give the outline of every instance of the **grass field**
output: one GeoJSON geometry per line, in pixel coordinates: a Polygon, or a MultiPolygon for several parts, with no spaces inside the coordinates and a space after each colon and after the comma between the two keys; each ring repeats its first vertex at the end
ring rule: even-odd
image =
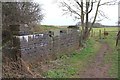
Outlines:
{"type": "Polygon", "coordinates": [[[66,28],[61,28],[57,26],[47,25],[38,25],[36,26],[31,30],[35,33],[39,33],[48,31],[53,30],[65,29],[66,28]]]}
{"type": "Polygon", "coordinates": [[[102,38],[103,39],[99,40],[99,30],[102,30],[103,33],[104,30],[104,28],[95,28],[93,30],[96,34],[95,36],[91,37],[86,41],[86,45],[85,48],[81,49],[82,50],[77,50],[74,52],[73,52],[69,55],[64,55],[60,57],[55,61],[50,62],[50,64],[56,65],[55,66],[55,67],[50,69],[43,73],[43,76],[49,78],[75,78],[80,76],[76,76],[76,74],[85,69],[86,69],[86,68],[95,57],[95,56],[101,45],[99,42],[99,41],[103,41],[110,45],[112,52],[109,54],[105,55],[105,58],[103,64],[107,64],[110,63],[111,65],[111,67],[108,72],[109,72],[109,76],[112,77],[118,77],[118,53],[117,48],[119,47],[115,47],[116,33],[117,35],[118,28],[115,28],[111,27],[109,28],[105,28],[106,29],[105,30],[109,32],[109,34],[104,40],[103,37],[104,37],[102,33],[102,38]]]}
{"type": "Polygon", "coordinates": [[[105,31],[103,30],[110,31],[118,31],[118,27],[106,27],[104,28],[93,28],[93,31],[98,32],[100,31],[98,30],[105,31]]]}

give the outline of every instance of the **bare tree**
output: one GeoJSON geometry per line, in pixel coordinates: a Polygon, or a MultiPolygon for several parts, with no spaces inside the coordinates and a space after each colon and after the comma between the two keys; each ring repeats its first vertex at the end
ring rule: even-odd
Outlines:
{"type": "Polygon", "coordinates": [[[102,16],[103,17],[107,18],[102,10],[98,9],[102,6],[105,5],[115,5],[117,2],[117,0],[106,1],[100,0],[62,0],[64,1],[60,1],[60,8],[61,6],[65,16],[66,14],[68,15],[69,13],[71,17],[72,16],[76,19],[80,20],[82,28],[81,35],[82,33],[82,37],[80,37],[84,40],[85,40],[87,39],[92,28],[94,24],[95,23],[98,16],[98,14],[102,16]],[[90,17],[90,14],[93,13],[94,13],[94,17],[93,15],[91,19],[90,17]],[[87,23],[91,22],[92,24],[90,25],[87,23]]]}
{"type": "Polygon", "coordinates": [[[3,24],[8,25],[17,23],[20,24],[30,24],[30,23],[39,21],[39,22],[43,19],[43,15],[41,7],[39,4],[32,2],[6,2],[2,3],[2,9],[3,7],[2,11],[3,9],[2,14],[3,24]]]}
{"type": "Polygon", "coordinates": [[[9,25],[20,24],[27,24],[29,25],[34,22],[39,22],[37,21],[41,22],[41,19],[42,21],[44,14],[43,16],[41,5],[38,4],[33,2],[3,2],[2,5],[2,25],[3,39],[6,37],[4,36],[9,37],[9,35],[11,32],[9,26],[9,25]]]}

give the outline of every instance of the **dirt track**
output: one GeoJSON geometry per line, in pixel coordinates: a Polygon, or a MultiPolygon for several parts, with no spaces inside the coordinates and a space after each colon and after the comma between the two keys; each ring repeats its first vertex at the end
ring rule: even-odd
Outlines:
{"type": "Polygon", "coordinates": [[[110,54],[111,50],[111,49],[107,43],[102,43],[101,47],[98,52],[95,58],[91,63],[90,61],[91,65],[90,63],[87,68],[85,69],[87,70],[84,70],[77,75],[81,78],[110,78],[108,75],[108,71],[110,67],[110,64],[103,64],[103,61],[106,54],[110,54]]]}

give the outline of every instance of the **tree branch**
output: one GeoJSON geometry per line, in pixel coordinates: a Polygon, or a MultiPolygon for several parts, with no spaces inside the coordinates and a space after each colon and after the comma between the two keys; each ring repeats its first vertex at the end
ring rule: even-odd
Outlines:
{"type": "Polygon", "coordinates": [[[66,2],[61,2],[61,3],[63,7],[67,8],[67,10],[63,9],[63,11],[65,11],[69,13],[70,11],[71,15],[73,13],[81,17],[81,16],[78,12],[71,8],[73,7],[69,6],[66,2]]]}
{"type": "Polygon", "coordinates": [[[77,6],[82,7],[82,5],[77,1],[79,0],[73,0],[79,5],[77,6]]]}
{"type": "Polygon", "coordinates": [[[99,7],[101,0],[98,1],[98,2],[96,11],[94,19],[89,30],[89,33],[91,31],[92,27],[96,20],[98,12],[99,7]]]}
{"type": "MultiPolygon", "coordinates": [[[[90,13],[92,11],[93,7],[93,2],[91,2],[91,9],[87,12],[90,13]]],[[[93,1],[94,0],[92,0],[92,1],[93,1]]]]}
{"type": "Polygon", "coordinates": [[[115,5],[117,2],[117,0],[112,0],[114,1],[110,1],[100,4],[99,5],[99,6],[106,5],[115,5]]]}
{"type": "Polygon", "coordinates": [[[104,12],[100,10],[98,11],[101,16],[107,19],[109,19],[104,13],[104,12]]]}

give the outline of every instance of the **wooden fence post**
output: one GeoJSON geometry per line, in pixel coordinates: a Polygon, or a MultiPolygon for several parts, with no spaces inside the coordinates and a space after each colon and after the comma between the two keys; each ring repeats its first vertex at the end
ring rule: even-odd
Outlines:
{"type": "Polygon", "coordinates": [[[93,28],[91,31],[91,37],[93,37],[93,28]]]}
{"type": "MultiPolygon", "coordinates": [[[[105,34],[105,32],[106,31],[104,27],[104,32],[105,34]]],[[[105,39],[105,35],[104,35],[104,39],[105,39]]]]}
{"type": "Polygon", "coordinates": [[[101,39],[101,30],[99,30],[99,39],[101,39]]]}

